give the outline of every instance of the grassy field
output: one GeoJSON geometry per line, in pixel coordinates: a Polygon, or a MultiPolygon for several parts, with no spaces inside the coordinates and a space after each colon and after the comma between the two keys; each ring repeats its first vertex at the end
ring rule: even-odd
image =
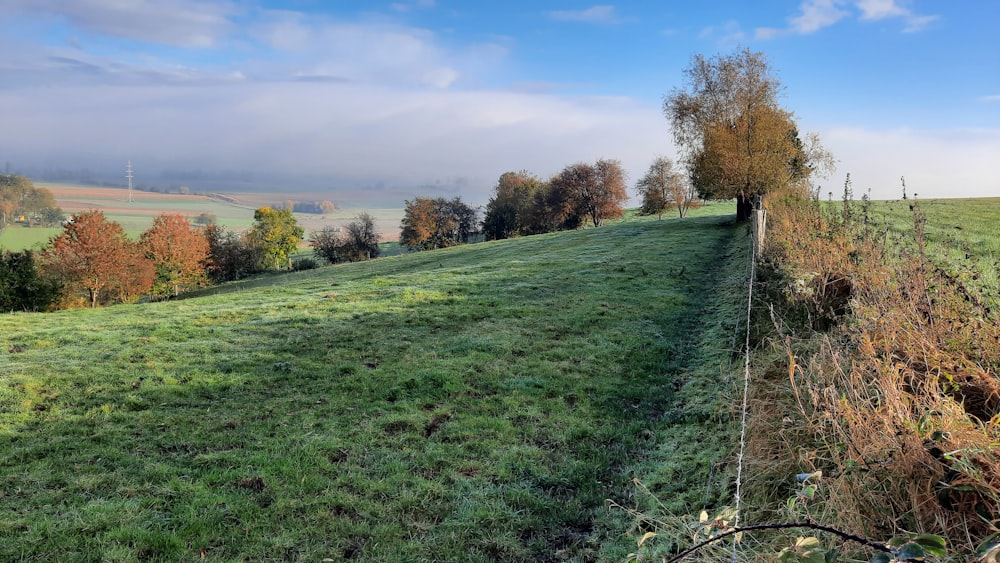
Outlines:
{"type": "MultiPolygon", "coordinates": [[[[919,200],[918,205],[927,220],[925,231],[928,256],[936,263],[943,266],[969,286],[978,289],[982,298],[990,303],[993,311],[1000,312],[1000,198],[980,198],[976,199],[953,199],[919,200]]],[[[914,200],[900,201],[877,201],[872,203],[872,210],[877,223],[882,224],[902,243],[912,247],[915,241],[913,212],[910,207],[914,200]]]]}
{"type": "Polygon", "coordinates": [[[621,560],[635,545],[627,516],[606,501],[643,507],[631,480],[638,477],[672,512],[687,513],[730,501],[726,473],[709,467],[728,458],[733,443],[725,394],[732,337],[746,274],[745,228],[728,225],[731,215],[687,219],[627,221],[595,229],[487,243],[273,276],[212,289],[199,296],[173,302],[0,317],[0,559],[70,561],[292,560],[487,561],[621,560]]]}

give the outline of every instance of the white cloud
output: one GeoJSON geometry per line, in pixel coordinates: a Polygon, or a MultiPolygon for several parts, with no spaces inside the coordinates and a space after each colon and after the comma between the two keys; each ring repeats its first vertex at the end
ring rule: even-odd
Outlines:
{"type": "Polygon", "coordinates": [[[148,42],[185,47],[209,47],[217,44],[234,29],[231,17],[241,12],[238,6],[230,2],[198,2],[194,0],[75,0],[70,2],[58,0],[8,0],[0,10],[10,13],[55,15],[66,19],[74,28],[94,33],[148,42]]]}
{"type": "Polygon", "coordinates": [[[877,130],[858,127],[832,127],[821,132],[824,142],[839,160],[837,177],[832,179],[822,192],[832,191],[837,195],[845,173],[850,172],[855,194],[859,196],[870,188],[875,199],[893,199],[901,196],[900,176],[905,176],[909,193],[919,193],[921,198],[970,197],[994,197],[1000,194],[1000,167],[994,155],[1000,154],[1000,129],[919,130],[906,128],[887,130],[877,130]]]}
{"type": "Polygon", "coordinates": [[[875,21],[892,18],[902,18],[905,23],[904,32],[915,32],[921,30],[940,17],[935,15],[917,15],[907,8],[899,4],[899,0],[857,0],[857,6],[861,13],[861,21],[875,21]]]}
{"type": "Polygon", "coordinates": [[[903,33],[910,33],[923,30],[931,23],[939,19],[937,15],[918,15],[900,4],[898,0],[803,0],[799,7],[799,13],[787,19],[788,24],[786,28],[763,27],[755,29],[755,38],[763,40],[772,39],[784,34],[808,35],[831,26],[851,16],[852,12],[846,8],[853,4],[858,11],[860,21],[877,21],[894,18],[902,19],[904,23],[903,33]]]}
{"type": "Polygon", "coordinates": [[[936,15],[920,16],[910,15],[905,17],[906,24],[903,30],[906,33],[910,33],[922,31],[924,29],[930,24],[941,18],[936,15]]]}
{"type": "Polygon", "coordinates": [[[367,23],[310,20],[300,13],[274,11],[267,20],[254,26],[251,31],[254,36],[294,61],[266,70],[270,74],[280,72],[283,67],[296,66],[296,73],[304,76],[386,84],[407,84],[448,88],[469,72],[490,67],[507,55],[507,49],[499,45],[465,45],[461,53],[447,50],[440,46],[434,33],[427,30],[387,22],[367,23]]]}
{"type": "Polygon", "coordinates": [[[778,36],[782,33],[781,29],[769,27],[762,27],[754,29],[755,38],[761,40],[767,40],[772,39],[778,36]]]}
{"type": "Polygon", "coordinates": [[[998,95],[986,95],[981,97],[979,101],[988,102],[1000,102],[1000,94],[996,94],[998,95]]]}
{"type": "Polygon", "coordinates": [[[850,14],[839,6],[843,3],[839,0],[805,0],[800,7],[800,13],[789,19],[789,27],[794,33],[803,34],[812,33],[836,23],[850,14]]]}
{"type": "Polygon", "coordinates": [[[745,41],[746,35],[738,22],[731,19],[720,26],[710,26],[702,29],[699,33],[698,37],[704,39],[714,39],[722,47],[727,48],[735,46],[745,41]]]}
{"type": "Polygon", "coordinates": [[[878,20],[893,17],[899,17],[908,15],[909,11],[896,4],[896,0],[857,0],[857,6],[861,12],[861,20],[878,20]]]}
{"type": "Polygon", "coordinates": [[[558,21],[570,21],[603,24],[614,24],[621,23],[625,20],[618,15],[615,7],[611,5],[596,5],[583,10],[564,10],[547,12],[550,17],[558,21]]]}

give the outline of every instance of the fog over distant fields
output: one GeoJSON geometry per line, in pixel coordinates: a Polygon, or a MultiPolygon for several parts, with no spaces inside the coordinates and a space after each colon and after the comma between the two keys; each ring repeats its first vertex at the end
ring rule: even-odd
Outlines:
{"type": "Polygon", "coordinates": [[[570,163],[620,158],[633,183],[657,155],[676,156],[661,97],[680,85],[692,54],[729,52],[740,44],[766,53],[786,88],[783,103],[798,116],[801,132],[817,131],[840,162],[837,174],[823,182],[823,192],[841,193],[845,173],[851,172],[857,196],[872,188],[873,198],[898,198],[900,175],[915,192],[927,197],[1000,195],[1000,71],[1000,42],[988,23],[1000,20],[1000,4],[984,3],[974,8],[894,0],[804,0],[797,6],[761,6],[729,1],[724,8],[626,3],[568,9],[524,1],[462,5],[430,0],[377,4],[347,1],[334,6],[300,0],[251,3],[210,0],[110,1],[8,0],[0,4],[0,73],[0,166],[48,180],[124,183],[125,162],[133,161],[137,183],[162,187],[187,185],[196,190],[316,192],[382,202],[420,195],[461,195],[472,204],[484,203],[501,172],[525,169],[546,178],[570,163]]]}
{"type": "Polygon", "coordinates": [[[304,82],[145,86],[120,85],[76,86],[0,92],[0,105],[22,109],[7,120],[15,130],[29,131],[14,143],[0,143],[3,157],[34,169],[89,168],[102,178],[109,176],[123,182],[125,161],[132,159],[138,178],[147,182],[263,188],[286,177],[303,188],[337,187],[346,189],[433,186],[482,199],[503,171],[527,169],[546,176],[575,161],[615,156],[639,174],[652,153],[672,151],[665,123],[656,106],[644,107],[629,99],[593,98],[568,99],[555,96],[509,92],[398,91],[379,86],[308,81],[304,82]]]}

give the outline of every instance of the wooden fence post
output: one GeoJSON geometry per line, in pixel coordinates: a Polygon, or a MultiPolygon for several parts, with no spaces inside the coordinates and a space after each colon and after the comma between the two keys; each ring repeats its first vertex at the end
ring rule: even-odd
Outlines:
{"type": "Polygon", "coordinates": [[[752,228],[754,251],[755,258],[760,257],[765,239],[766,227],[766,220],[767,212],[763,205],[763,196],[757,196],[754,201],[754,208],[752,228]]]}

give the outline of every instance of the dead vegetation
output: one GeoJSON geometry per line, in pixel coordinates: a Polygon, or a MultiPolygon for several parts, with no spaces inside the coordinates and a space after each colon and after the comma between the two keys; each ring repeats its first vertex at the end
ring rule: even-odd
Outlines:
{"type": "MultiPolygon", "coordinates": [[[[934,264],[923,243],[924,219],[918,205],[913,205],[914,229],[908,241],[897,241],[870,216],[867,201],[853,202],[846,196],[842,210],[820,204],[803,193],[787,193],[771,197],[762,286],[766,304],[757,313],[757,328],[769,343],[757,357],[758,378],[754,392],[750,452],[751,489],[759,506],[779,507],[792,493],[791,474],[823,470],[824,480],[823,522],[866,537],[887,539],[905,532],[931,533],[947,537],[955,557],[968,557],[982,538],[998,531],[1000,524],[1000,334],[996,319],[969,288],[934,264]]],[[[755,521],[780,520],[776,509],[759,511],[755,521]]]]}

